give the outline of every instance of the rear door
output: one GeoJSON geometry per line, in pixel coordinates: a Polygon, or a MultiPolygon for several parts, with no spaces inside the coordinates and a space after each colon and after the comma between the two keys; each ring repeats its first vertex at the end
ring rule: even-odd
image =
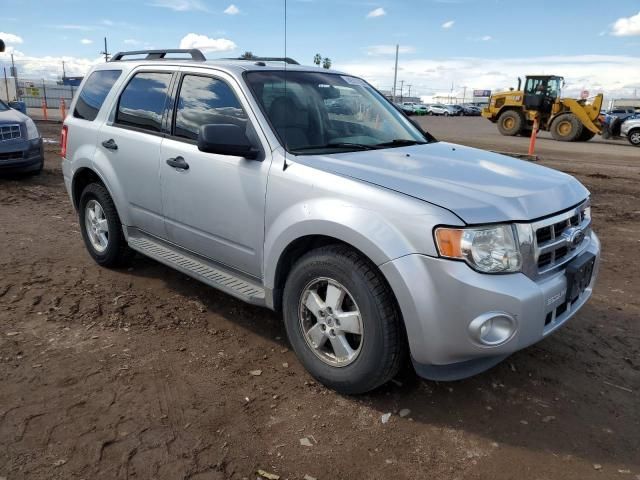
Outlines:
{"type": "Polygon", "coordinates": [[[270,150],[242,91],[233,78],[221,72],[214,74],[209,70],[182,72],[175,99],[171,135],[162,143],[160,169],[165,222],[170,241],[192,252],[257,278],[261,277],[264,234],[264,208],[268,172],[271,160],[270,150]],[[262,151],[258,160],[248,160],[240,157],[206,153],[198,150],[196,142],[200,125],[216,123],[238,125],[245,129],[247,134],[262,151]],[[182,156],[189,169],[173,168],[166,160],[182,156]]]}
{"type": "Polygon", "coordinates": [[[151,69],[145,68],[134,70],[130,75],[116,102],[111,117],[102,128],[98,138],[96,154],[106,157],[116,177],[129,214],[130,225],[157,237],[167,238],[162,213],[162,199],[159,176],[160,149],[163,138],[163,116],[166,111],[169,90],[174,74],[172,70],[165,67],[151,69]]]}

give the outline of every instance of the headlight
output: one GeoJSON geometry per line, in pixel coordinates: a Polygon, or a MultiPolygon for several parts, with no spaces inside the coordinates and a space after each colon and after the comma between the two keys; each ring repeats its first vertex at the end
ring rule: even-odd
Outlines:
{"type": "Polygon", "coordinates": [[[442,257],[464,260],[475,270],[485,273],[508,273],[521,271],[522,259],[516,240],[512,225],[497,225],[488,227],[472,228],[437,228],[435,234],[438,251],[442,257]]]}
{"type": "Polygon", "coordinates": [[[32,140],[38,138],[39,138],[39,133],[37,128],[36,125],[32,119],[28,118],[26,122],[25,123],[27,131],[27,140],[32,140]]]}

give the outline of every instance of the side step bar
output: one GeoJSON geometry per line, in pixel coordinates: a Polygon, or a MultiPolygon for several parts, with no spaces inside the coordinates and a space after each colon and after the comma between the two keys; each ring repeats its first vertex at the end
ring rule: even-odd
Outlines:
{"type": "Polygon", "coordinates": [[[208,285],[249,303],[265,307],[265,290],[260,285],[245,278],[240,277],[222,268],[192,254],[181,250],[174,246],[152,237],[148,236],[137,230],[129,228],[127,232],[129,246],[140,253],[177,270],[208,285]]]}

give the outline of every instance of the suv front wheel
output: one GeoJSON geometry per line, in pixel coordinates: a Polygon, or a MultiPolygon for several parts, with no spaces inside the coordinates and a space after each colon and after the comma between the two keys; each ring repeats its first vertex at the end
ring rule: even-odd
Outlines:
{"type": "Polygon", "coordinates": [[[128,246],[122,230],[122,226],[113,201],[109,193],[103,185],[96,183],[92,183],[87,186],[81,194],[79,206],[79,221],[82,234],[86,247],[92,257],[99,265],[107,267],[114,267],[126,264],[133,254],[128,246]]]}
{"type": "Polygon", "coordinates": [[[395,300],[390,289],[373,264],[348,247],[336,245],[316,249],[306,254],[294,265],[285,285],[283,301],[284,319],[289,340],[300,361],[317,380],[336,391],[347,394],[365,393],[387,382],[397,373],[406,350],[404,333],[395,300]]]}

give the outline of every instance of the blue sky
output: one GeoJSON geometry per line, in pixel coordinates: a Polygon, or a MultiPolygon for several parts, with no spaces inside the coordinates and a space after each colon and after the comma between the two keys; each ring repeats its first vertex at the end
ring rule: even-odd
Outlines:
{"type": "MultiPolygon", "coordinates": [[[[541,71],[566,75],[572,88],[584,88],[627,95],[640,88],[640,4],[639,0],[593,1],[421,0],[354,1],[344,0],[288,0],[288,55],[308,64],[317,51],[332,59],[334,67],[364,76],[381,88],[388,88],[391,84],[394,46],[398,42],[402,48],[400,77],[419,94],[430,95],[454,88],[496,88],[508,86],[514,76],[541,71]]],[[[110,51],[157,47],[200,46],[210,58],[238,55],[247,49],[259,55],[284,56],[284,0],[113,0],[106,2],[71,0],[0,0],[0,31],[14,41],[9,43],[26,75],[54,77],[61,74],[61,60],[67,58],[68,73],[83,73],[98,57],[104,36],[108,37],[110,51]]],[[[0,63],[7,63],[5,55],[0,57],[0,63]]]]}

